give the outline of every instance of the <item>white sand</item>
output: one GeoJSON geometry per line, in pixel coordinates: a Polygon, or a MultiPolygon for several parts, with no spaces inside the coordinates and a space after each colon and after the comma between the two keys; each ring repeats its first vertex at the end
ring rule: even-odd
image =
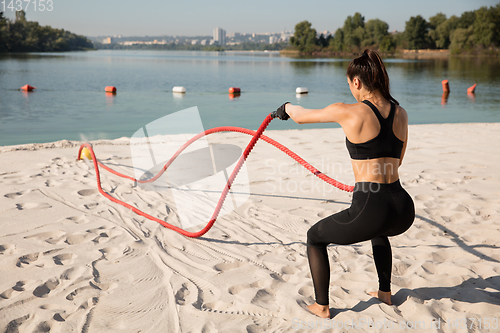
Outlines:
{"type": "MultiPolygon", "coordinates": [[[[79,144],[65,141],[53,144],[0,147],[0,332],[210,332],[278,332],[303,331],[326,332],[330,324],[349,326],[337,332],[407,332],[406,325],[425,325],[425,332],[491,332],[500,330],[500,192],[499,153],[500,123],[488,124],[411,125],[409,146],[400,174],[403,185],[414,198],[417,216],[414,225],[404,234],[391,239],[393,250],[393,306],[382,304],[365,293],[377,289],[377,279],[369,242],[346,246],[329,246],[331,269],[330,306],[335,323],[322,321],[302,309],[313,301],[313,290],[305,251],[306,231],[319,219],[348,207],[352,195],[333,188],[305,171],[289,157],[265,142],[259,141],[247,161],[251,195],[243,206],[217,220],[214,227],[200,239],[186,238],[108,200],[97,192],[94,168],[87,162],[75,160],[79,144]],[[385,323],[389,329],[381,330],[364,323],[370,321],[379,326],[385,323]],[[358,327],[349,327],[352,320],[358,327]]],[[[329,175],[352,185],[353,179],[341,129],[316,130],[266,131],[266,135],[277,140],[329,175]]],[[[103,187],[109,193],[155,216],[164,217],[175,214],[164,197],[135,187],[132,182],[101,171],[103,187]]],[[[131,165],[127,139],[100,142],[94,146],[98,158],[115,169],[133,175],[130,169],[115,164],[131,165]]],[[[210,142],[232,143],[244,147],[251,137],[241,134],[228,133],[211,135],[210,142]]]]}

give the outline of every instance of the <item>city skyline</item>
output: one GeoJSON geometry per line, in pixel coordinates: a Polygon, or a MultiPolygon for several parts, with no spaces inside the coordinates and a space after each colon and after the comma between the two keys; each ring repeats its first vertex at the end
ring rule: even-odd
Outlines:
{"type": "MultiPolygon", "coordinates": [[[[495,6],[499,1],[489,0],[444,0],[437,2],[433,0],[409,1],[383,0],[376,2],[369,0],[358,0],[355,6],[350,3],[336,1],[314,0],[306,4],[297,0],[281,1],[268,1],[256,0],[250,4],[228,6],[220,0],[209,2],[195,0],[187,4],[182,2],[168,3],[158,0],[149,0],[137,5],[135,1],[127,0],[111,0],[104,2],[89,0],[85,2],[54,2],[52,11],[34,11],[34,6],[29,6],[26,12],[28,20],[38,22],[42,25],[47,25],[87,36],[110,36],[114,35],[131,36],[158,36],[162,35],[181,36],[212,36],[214,27],[222,27],[226,32],[255,33],[260,34],[294,30],[295,25],[307,19],[318,32],[327,30],[333,32],[342,25],[347,17],[359,11],[364,16],[366,21],[373,19],[379,19],[388,23],[390,31],[403,31],[410,17],[420,15],[426,19],[440,12],[449,17],[453,15],[459,16],[466,11],[475,10],[483,6],[495,6]]],[[[4,15],[12,20],[16,13],[5,7],[4,15]]]]}

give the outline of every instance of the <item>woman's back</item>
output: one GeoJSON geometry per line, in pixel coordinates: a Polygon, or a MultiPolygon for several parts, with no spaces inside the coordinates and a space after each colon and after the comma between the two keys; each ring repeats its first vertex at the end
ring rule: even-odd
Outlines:
{"type": "Polygon", "coordinates": [[[406,112],[402,107],[393,104],[382,98],[378,99],[374,98],[371,101],[354,104],[349,108],[353,115],[347,123],[341,124],[347,138],[346,143],[352,157],[351,161],[356,182],[392,183],[399,179],[398,168],[403,157],[407,139],[407,130],[408,120],[406,112]],[[383,141],[380,137],[384,134],[388,135],[389,140],[385,140],[385,146],[386,154],[382,153],[377,155],[373,152],[370,153],[369,149],[376,150],[381,148],[378,144],[383,141]],[[389,128],[383,128],[384,123],[391,127],[389,128]],[[395,109],[391,115],[391,108],[395,109]],[[391,144],[396,147],[390,147],[391,144]]]}

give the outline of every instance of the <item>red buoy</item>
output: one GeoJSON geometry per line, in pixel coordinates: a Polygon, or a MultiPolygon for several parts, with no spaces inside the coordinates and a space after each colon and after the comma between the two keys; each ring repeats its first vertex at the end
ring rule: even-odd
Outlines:
{"type": "Polygon", "coordinates": [[[467,89],[467,93],[472,94],[476,93],[475,92],[475,89],[477,85],[478,84],[474,84],[474,85],[470,87],[467,89]]]}
{"type": "Polygon", "coordinates": [[[237,87],[230,87],[228,90],[229,93],[232,94],[237,94],[241,93],[241,89],[237,87]]]}
{"type": "Polygon", "coordinates": [[[447,80],[443,80],[442,82],[443,92],[450,92],[449,83],[449,81],[447,80]]]}
{"type": "Polygon", "coordinates": [[[33,86],[31,86],[27,84],[20,88],[20,90],[25,91],[32,91],[37,88],[33,86]]]}
{"type": "Polygon", "coordinates": [[[442,97],[441,104],[443,105],[447,104],[449,95],[451,93],[447,92],[443,92],[442,97]]]}
{"type": "Polygon", "coordinates": [[[116,93],[117,90],[116,87],[112,86],[106,86],[105,88],[105,92],[112,93],[116,93]]]}

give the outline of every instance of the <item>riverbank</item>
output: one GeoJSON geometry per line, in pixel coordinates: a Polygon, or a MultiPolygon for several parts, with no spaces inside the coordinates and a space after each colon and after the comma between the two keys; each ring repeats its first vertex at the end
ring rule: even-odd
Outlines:
{"type": "MultiPolygon", "coordinates": [[[[95,172],[90,162],[76,161],[79,142],[64,141],[56,143],[2,147],[0,151],[0,261],[2,276],[0,283],[0,330],[67,332],[71,331],[172,332],[226,332],[291,331],[302,327],[307,332],[309,321],[326,329],[334,322],[319,321],[303,309],[304,305],[313,302],[313,291],[306,255],[306,232],[316,221],[350,206],[351,194],[332,188],[298,165],[289,157],[263,141],[259,141],[247,160],[249,195],[244,204],[218,219],[212,229],[200,239],[186,238],[109,201],[97,192],[95,172]]],[[[486,319],[491,323],[500,311],[500,258],[497,241],[500,237],[500,185],[498,148],[492,147],[500,132],[500,123],[410,125],[408,150],[400,170],[401,181],[415,202],[417,219],[405,234],[392,238],[393,264],[392,280],[393,306],[383,304],[365,294],[378,288],[370,243],[328,247],[331,266],[330,306],[335,325],[358,322],[358,332],[373,332],[373,327],[359,325],[360,321],[392,325],[403,330],[418,323],[427,332],[452,332],[463,317],[477,331],[485,331],[486,319]]],[[[266,135],[280,142],[325,173],[344,183],[353,184],[343,131],[339,129],[266,131],[266,135]]],[[[104,191],[160,218],[175,219],[175,201],[167,195],[141,189],[132,182],[101,171],[104,191]]],[[[95,153],[104,164],[133,176],[129,140],[124,138],[94,142],[95,153]]],[[[250,137],[237,133],[211,135],[210,143],[245,147],[250,137]]]]}

